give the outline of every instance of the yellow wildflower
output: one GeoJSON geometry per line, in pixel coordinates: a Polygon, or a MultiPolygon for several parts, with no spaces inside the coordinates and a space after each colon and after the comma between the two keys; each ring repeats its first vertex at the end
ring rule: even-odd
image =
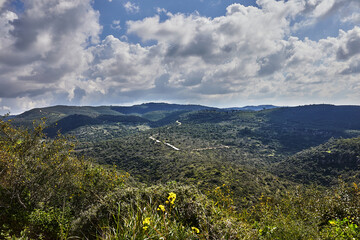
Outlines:
{"type": "Polygon", "coordinates": [[[150,225],[150,218],[148,217],[143,220],[143,225],[150,225]]]}
{"type": "Polygon", "coordinates": [[[169,204],[174,204],[174,203],[176,199],[176,194],[172,192],[170,192],[168,197],[168,201],[167,202],[171,203],[169,204]]]}
{"type": "Polygon", "coordinates": [[[191,227],[192,231],[197,234],[201,233],[200,232],[200,230],[199,229],[195,227],[191,227]]]}
{"type": "Polygon", "coordinates": [[[143,229],[143,230],[147,230],[148,226],[144,226],[143,229]]]}
{"type": "Polygon", "coordinates": [[[165,212],[165,206],[163,205],[159,205],[157,209],[158,211],[162,210],[161,211],[165,212]]]}
{"type": "Polygon", "coordinates": [[[332,225],[336,225],[336,221],[335,220],[331,220],[328,222],[332,225]]]}

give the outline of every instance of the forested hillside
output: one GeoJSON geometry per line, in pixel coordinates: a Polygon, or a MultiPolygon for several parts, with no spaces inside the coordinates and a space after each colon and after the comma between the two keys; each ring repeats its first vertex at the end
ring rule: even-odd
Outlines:
{"type": "Polygon", "coordinates": [[[300,152],[274,165],[273,170],[277,175],[285,177],[294,181],[309,184],[319,184],[328,186],[335,184],[340,177],[348,182],[352,181],[357,182],[360,178],[360,138],[352,138],[350,139],[332,139],[324,144],[300,152]]]}
{"type": "Polygon", "coordinates": [[[15,117],[10,122],[1,121],[0,210],[0,238],[23,236],[34,239],[66,239],[74,236],[91,239],[157,239],[161,237],[166,239],[359,239],[360,194],[358,186],[360,179],[359,106],[315,105],[267,109],[260,111],[241,111],[211,108],[194,105],[172,105],[151,103],[129,107],[73,107],[59,106],[41,109],[35,109],[15,117]],[[29,127],[35,119],[35,128],[29,127]]]}

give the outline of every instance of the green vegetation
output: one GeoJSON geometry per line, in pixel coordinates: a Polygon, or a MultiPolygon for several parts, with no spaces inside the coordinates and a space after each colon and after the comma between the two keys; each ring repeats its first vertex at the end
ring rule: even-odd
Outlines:
{"type": "Polygon", "coordinates": [[[122,174],[113,169],[106,169],[83,159],[72,156],[73,145],[68,139],[60,136],[52,140],[44,138],[42,122],[31,131],[11,127],[9,123],[1,121],[0,126],[0,226],[3,234],[15,234],[27,230],[32,238],[38,238],[43,235],[48,238],[64,237],[70,230],[72,219],[84,211],[91,205],[96,203],[111,190],[121,187],[127,178],[127,174],[122,174]]]}
{"type": "MultiPolygon", "coordinates": [[[[203,191],[213,188],[219,185],[226,184],[231,187],[239,201],[245,196],[254,201],[263,193],[269,193],[279,189],[284,190],[293,185],[291,182],[285,181],[259,167],[265,165],[260,160],[257,153],[247,154],[234,148],[224,148],[224,145],[214,142],[214,145],[207,145],[207,142],[202,139],[181,137],[177,135],[166,138],[161,138],[162,135],[167,136],[171,136],[171,129],[161,129],[160,138],[155,131],[154,136],[163,141],[173,144],[182,150],[176,151],[161,142],[156,143],[155,141],[149,138],[148,132],[140,133],[125,137],[92,144],[88,143],[81,143],[84,148],[79,147],[80,153],[98,160],[99,163],[112,165],[115,164],[121,169],[125,170],[142,182],[149,184],[165,183],[169,181],[177,181],[186,184],[190,184],[198,186],[203,191]],[[219,147],[215,149],[207,149],[211,146],[219,147]]],[[[264,151],[268,154],[272,151],[264,151]]]]}
{"type": "Polygon", "coordinates": [[[360,171],[359,167],[360,145],[360,126],[358,122],[359,108],[354,106],[339,107],[328,105],[319,105],[290,108],[278,108],[261,111],[228,111],[190,105],[172,105],[151,103],[130,107],[71,107],[61,106],[32,110],[8,121],[0,121],[0,239],[245,239],[360,239],[360,171]],[[42,120],[32,121],[48,115],[47,126],[42,120]],[[70,135],[60,135],[57,130],[70,135]]]}
{"type": "Polygon", "coordinates": [[[340,177],[348,182],[360,180],[360,138],[352,138],[350,139],[332,139],[324,144],[302,151],[286,159],[279,163],[272,166],[273,171],[276,175],[284,177],[296,182],[310,184],[318,184],[328,186],[337,182],[340,177]]]}
{"type": "Polygon", "coordinates": [[[196,187],[184,186],[174,183],[147,187],[129,180],[127,173],[120,173],[113,169],[107,169],[72,155],[73,146],[69,139],[59,136],[55,139],[47,139],[42,132],[43,124],[37,125],[32,132],[22,129],[14,128],[7,122],[0,121],[1,130],[0,195],[0,205],[2,209],[0,213],[0,233],[2,238],[43,239],[66,239],[76,236],[81,238],[96,239],[126,239],[133,238],[138,239],[163,237],[165,239],[195,239],[202,238],[219,239],[223,236],[230,238],[241,238],[246,233],[247,225],[240,223],[233,210],[225,211],[223,205],[219,203],[220,199],[215,203],[199,191],[196,187]],[[235,227],[228,229],[229,224],[235,227]]]}
{"type": "Polygon", "coordinates": [[[257,229],[259,239],[355,239],[359,239],[360,235],[360,228],[359,208],[360,192],[358,186],[355,184],[351,187],[342,182],[336,187],[321,191],[313,187],[302,187],[286,193],[270,197],[262,196],[259,203],[241,214],[244,221],[257,229]]]}

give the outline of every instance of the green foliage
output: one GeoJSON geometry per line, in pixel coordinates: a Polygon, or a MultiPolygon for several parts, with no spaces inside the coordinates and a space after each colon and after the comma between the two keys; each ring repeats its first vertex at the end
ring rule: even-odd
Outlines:
{"type": "Polygon", "coordinates": [[[47,209],[35,209],[29,216],[29,224],[31,227],[31,229],[27,229],[28,232],[35,233],[42,233],[37,236],[40,238],[44,236],[53,238],[66,239],[69,233],[71,225],[71,221],[72,217],[71,214],[71,210],[69,207],[62,209],[54,209],[52,206],[47,209]]]}
{"type": "Polygon", "coordinates": [[[166,185],[158,185],[142,188],[126,188],[121,191],[117,191],[107,196],[105,201],[89,210],[89,213],[82,219],[83,229],[88,229],[88,222],[98,222],[98,225],[103,227],[96,231],[102,233],[97,238],[106,239],[157,239],[161,238],[166,239],[243,239],[248,236],[252,236],[252,232],[247,225],[239,221],[234,212],[228,208],[218,206],[214,201],[210,200],[204,195],[199,192],[195,187],[180,185],[176,183],[170,183],[166,185]],[[104,214],[108,216],[105,219],[104,214]],[[100,221],[106,219],[108,221],[100,221]]]}
{"type": "Polygon", "coordinates": [[[6,232],[17,235],[26,228],[30,236],[37,238],[41,236],[48,238],[64,234],[63,229],[73,217],[87,209],[90,205],[100,201],[101,197],[113,189],[121,187],[128,175],[119,173],[114,169],[105,169],[81,158],[73,157],[73,145],[67,137],[59,136],[54,140],[46,139],[42,131],[45,122],[35,123],[33,131],[13,127],[7,122],[0,121],[0,233],[6,232]]]}
{"type": "Polygon", "coordinates": [[[103,239],[144,238],[185,239],[239,239],[243,236],[251,236],[252,232],[248,229],[247,225],[240,222],[235,213],[230,206],[216,203],[200,193],[196,187],[183,186],[175,183],[145,187],[138,183],[134,186],[124,182],[128,175],[119,173],[114,169],[106,169],[81,158],[73,156],[73,144],[66,138],[60,135],[55,139],[47,139],[42,132],[44,123],[36,124],[34,130],[30,132],[26,130],[12,127],[8,122],[0,122],[1,126],[0,197],[0,205],[3,211],[0,212],[0,233],[2,238],[8,237],[22,239],[67,239],[71,237],[77,237],[89,239],[99,238],[103,239]]]}
{"type": "MultiPolygon", "coordinates": [[[[276,191],[278,189],[284,190],[293,184],[285,181],[267,172],[259,166],[264,166],[256,156],[257,153],[244,155],[244,152],[236,148],[225,148],[222,144],[215,143],[214,146],[219,146],[219,148],[212,148],[201,139],[188,138],[177,135],[176,128],[179,126],[173,126],[169,128],[162,129],[160,134],[153,130],[154,136],[162,140],[173,144],[182,150],[176,151],[161,143],[157,143],[149,138],[148,132],[102,142],[96,143],[85,148],[82,153],[95,159],[99,159],[99,163],[115,164],[121,169],[125,170],[142,182],[149,184],[163,183],[174,180],[185,184],[192,184],[198,186],[201,190],[207,191],[225,183],[234,192],[234,196],[237,200],[237,205],[244,204],[242,200],[244,196],[254,201],[259,197],[262,192],[269,193],[276,191]]],[[[200,130],[184,124],[179,127],[184,128],[184,132],[191,132],[195,133],[200,130]]],[[[268,155],[270,151],[264,150],[268,155]]]]}
{"type": "Polygon", "coordinates": [[[75,149],[74,139],[60,135],[52,139],[47,138],[43,132],[46,123],[39,121],[30,131],[14,127],[8,122],[0,121],[0,238],[27,239],[68,239],[72,238],[93,239],[359,239],[360,192],[356,184],[349,186],[349,182],[359,182],[359,173],[360,138],[342,139],[330,139],[334,137],[356,137],[360,128],[357,119],[349,119],[350,113],[358,114],[358,107],[310,106],[250,112],[207,110],[202,107],[160,104],[146,104],[127,108],[109,107],[89,108],[60,106],[33,110],[12,121],[29,127],[29,121],[44,115],[48,116],[50,125],[56,122],[60,123],[52,133],[59,127],[78,136],[81,141],[75,149]],[[105,166],[100,166],[82,157],[84,153],[105,166]],[[129,175],[118,169],[129,172],[140,181],[129,179],[129,175]],[[169,143],[181,149],[177,151],[164,143],[169,143]],[[337,181],[339,175],[345,182],[337,181]],[[312,183],[321,184],[312,186],[306,185],[312,183]]]}
{"type": "Polygon", "coordinates": [[[101,115],[97,117],[91,117],[84,115],[73,114],[63,118],[58,121],[47,128],[45,132],[47,136],[52,137],[56,136],[58,132],[66,133],[83,126],[92,125],[101,125],[105,124],[118,123],[131,125],[144,124],[149,122],[148,120],[137,116],[126,116],[120,115],[122,116],[112,115],[101,115]]]}
{"type": "Polygon", "coordinates": [[[359,239],[359,230],[358,228],[360,221],[359,215],[360,211],[360,193],[356,184],[349,186],[342,182],[337,187],[325,190],[320,190],[313,187],[306,187],[297,188],[296,190],[270,197],[262,196],[259,203],[244,211],[241,216],[241,219],[251,225],[257,230],[259,239],[359,239]]]}
{"type": "Polygon", "coordinates": [[[353,221],[354,220],[345,218],[341,220],[340,219],[332,220],[329,221],[330,225],[325,228],[322,233],[324,239],[339,239],[343,240],[348,239],[350,240],[355,239],[359,239],[360,237],[360,229],[357,224],[353,223],[353,221]]]}
{"type": "Polygon", "coordinates": [[[339,177],[348,181],[358,181],[360,174],[359,169],[360,151],[360,138],[342,139],[332,139],[326,143],[300,152],[286,159],[272,167],[272,171],[279,176],[285,177],[294,181],[307,184],[314,183],[328,186],[335,183],[339,177]]]}

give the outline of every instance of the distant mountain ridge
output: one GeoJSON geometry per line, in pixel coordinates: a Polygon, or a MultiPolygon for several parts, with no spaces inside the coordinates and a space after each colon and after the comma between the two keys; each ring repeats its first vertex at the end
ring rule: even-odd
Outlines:
{"type": "Polygon", "coordinates": [[[115,111],[119,112],[123,114],[132,114],[136,113],[139,114],[143,114],[154,111],[180,111],[178,110],[184,111],[182,110],[191,111],[196,111],[208,109],[212,109],[214,110],[219,108],[210,107],[199,105],[183,105],[179,104],[157,103],[151,102],[149,103],[145,103],[140,105],[126,106],[111,106],[110,108],[115,111]]]}
{"type": "Polygon", "coordinates": [[[276,124],[284,124],[288,125],[301,124],[305,126],[312,126],[320,129],[324,128],[328,128],[330,126],[337,129],[360,129],[360,106],[350,105],[345,105],[339,106],[327,104],[321,104],[317,105],[309,105],[293,107],[284,107],[275,109],[270,113],[271,121],[276,124]]]}
{"type": "MultiPolygon", "coordinates": [[[[265,132],[271,129],[276,129],[281,132],[296,130],[300,134],[294,144],[298,144],[304,131],[312,131],[312,134],[321,134],[325,136],[327,131],[332,131],[332,136],[337,137],[343,136],[342,130],[360,130],[360,106],[339,106],[322,104],[320,105],[309,105],[294,107],[278,107],[271,105],[249,106],[238,108],[227,108],[223,109],[199,105],[189,105],[158,103],[145,103],[140,105],[128,106],[100,106],[96,107],[86,106],[55,106],[43,108],[37,108],[23,113],[13,118],[14,124],[26,126],[31,126],[33,121],[46,118],[47,125],[53,130],[47,129],[48,133],[52,136],[60,129],[64,133],[86,125],[95,125],[112,124],[116,123],[135,126],[144,124],[151,128],[158,127],[173,123],[179,120],[189,124],[214,123],[229,121],[241,122],[241,119],[248,116],[258,120],[263,119],[264,124],[259,125],[265,132]],[[321,133],[322,129],[326,131],[321,133]]],[[[280,139],[280,141],[288,141],[284,136],[284,140],[280,139]]],[[[326,135],[324,140],[328,139],[326,135]]]]}
{"type": "Polygon", "coordinates": [[[246,106],[242,107],[220,108],[206,106],[193,104],[176,104],[162,103],[150,102],[137,105],[129,106],[112,106],[114,105],[106,106],[74,106],[60,105],[52,106],[41,108],[35,108],[24,112],[18,115],[11,115],[12,118],[16,117],[21,118],[35,118],[42,117],[46,114],[57,115],[62,116],[74,114],[79,114],[88,116],[92,117],[96,117],[103,114],[111,115],[132,114],[144,114],[155,111],[189,111],[212,110],[230,110],[253,111],[259,111],[269,109],[278,108],[278,106],[270,105],[246,106]]]}
{"type": "Polygon", "coordinates": [[[165,125],[178,120],[180,115],[190,112],[205,110],[221,110],[216,108],[199,105],[189,105],[158,103],[145,103],[140,105],[128,106],[100,106],[96,107],[88,106],[67,106],[61,105],[42,108],[38,108],[27,111],[15,117],[14,119],[15,124],[20,125],[31,126],[33,121],[45,118],[48,126],[50,127],[44,131],[50,136],[55,136],[59,129],[63,133],[68,132],[80,127],[88,125],[96,125],[118,123],[130,125],[148,124],[149,126],[154,127],[165,125]]]}
{"type": "Polygon", "coordinates": [[[279,108],[278,106],[270,105],[260,105],[256,106],[249,106],[239,107],[227,108],[225,109],[230,110],[247,111],[259,111],[269,109],[279,108]]]}
{"type": "Polygon", "coordinates": [[[219,108],[210,107],[199,105],[182,105],[178,104],[156,103],[151,102],[138,105],[128,106],[72,106],[60,105],[41,108],[35,108],[14,117],[18,118],[37,119],[44,116],[49,117],[62,117],[74,114],[85,115],[91,117],[96,117],[100,115],[115,115],[144,114],[151,112],[158,111],[184,111],[182,110],[191,111],[196,111],[200,110],[211,109],[215,110],[219,108]]]}

